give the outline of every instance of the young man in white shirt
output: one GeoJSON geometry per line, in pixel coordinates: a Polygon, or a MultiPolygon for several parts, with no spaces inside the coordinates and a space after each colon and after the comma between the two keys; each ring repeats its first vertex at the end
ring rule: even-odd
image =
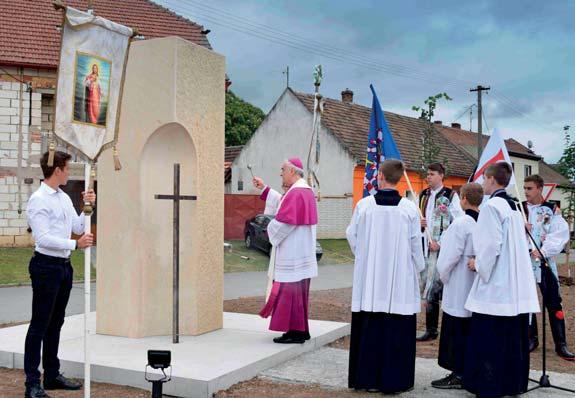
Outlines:
{"type": "MultiPolygon", "coordinates": [[[[54,166],[48,166],[48,153],[44,153],[40,163],[45,178],[36,192],[30,197],[27,207],[27,217],[35,242],[35,252],[30,262],[29,269],[33,292],[32,315],[25,342],[24,365],[26,376],[26,398],[44,398],[48,397],[44,390],[62,389],[67,390],[77,390],[81,388],[80,384],[66,378],[59,372],[60,365],[58,357],[58,349],[61,329],[64,323],[65,311],[72,287],[73,271],[70,261],[70,254],[72,250],[87,248],[93,245],[93,234],[84,234],[84,216],[77,214],[69,196],[59,188],[68,182],[70,154],[58,151],[54,155],[54,166]],[[44,388],[41,387],[39,370],[41,351],[44,374],[44,388]],[[78,241],[71,239],[72,232],[81,236],[78,241]]],[[[95,203],[96,196],[93,190],[81,194],[86,202],[95,203]]]]}
{"type": "MultiPolygon", "coordinates": [[[[555,203],[545,201],[542,194],[545,180],[539,175],[532,175],[525,178],[524,183],[524,193],[527,200],[522,202],[528,221],[527,227],[546,259],[548,264],[547,272],[543,273],[539,251],[535,248],[531,247],[531,260],[534,274],[548,311],[550,325],[557,355],[565,360],[574,361],[575,355],[567,348],[564,314],[562,306],[562,299],[560,293],[556,257],[565,247],[569,240],[569,226],[562,216],[558,207],[555,203]],[[545,277],[544,282],[541,277],[545,277]]],[[[537,318],[532,315],[530,327],[530,351],[535,350],[539,344],[538,337],[537,318]]]]}
{"type": "Polygon", "coordinates": [[[483,190],[480,184],[470,183],[463,186],[460,191],[461,199],[460,203],[465,215],[454,220],[441,238],[442,249],[439,255],[436,268],[443,283],[443,291],[442,306],[443,314],[439,347],[438,364],[443,368],[453,372],[446,377],[432,382],[433,387],[443,389],[461,389],[463,375],[465,352],[471,314],[464,306],[476,274],[468,268],[468,262],[474,255],[472,236],[479,213],[479,208],[483,199],[483,190]]]}
{"type": "Polygon", "coordinates": [[[420,281],[421,294],[425,303],[426,313],[426,329],[424,333],[417,337],[417,341],[422,342],[434,340],[438,337],[438,326],[440,303],[442,291],[442,285],[436,270],[436,264],[440,247],[440,240],[443,233],[454,219],[464,214],[460,206],[457,193],[443,185],[446,173],[445,167],[440,163],[433,163],[428,166],[426,181],[430,186],[419,194],[419,207],[424,217],[421,221],[421,226],[426,264],[425,269],[422,273],[420,281]]]}
{"type": "Polygon", "coordinates": [[[414,203],[400,196],[396,186],[404,173],[404,166],[400,160],[386,160],[381,164],[378,174],[378,192],[359,201],[354,210],[351,222],[346,231],[347,238],[355,258],[352,298],[352,315],[348,386],[357,390],[364,389],[375,392],[394,393],[410,390],[414,384],[416,344],[416,313],[420,312],[419,273],[424,269],[424,263],[418,210],[414,203]]]}
{"type": "Polygon", "coordinates": [[[539,312],[539,306],[534,276],[532,272],[524,221],[517,202],[508,196],[505,190],[512,176],[511,164],[499,162],[489,166],[485,171],[483,184],[484,192],[491,197],[482,205],[481,210],[473,236],[473,244],[476,257],[469,262],[470,268],[477,272],[464,309],[472,312],[470,329],[465,357],[463,384],[465,389],[481,397],[496,397],[519,395],[527,391],[529,371],[529,345],[528,330],[529,314],[539,312]]]}

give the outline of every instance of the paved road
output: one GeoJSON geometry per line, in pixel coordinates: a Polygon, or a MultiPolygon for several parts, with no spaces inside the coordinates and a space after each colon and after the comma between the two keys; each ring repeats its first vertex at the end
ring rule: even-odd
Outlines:
{"type": "MultiPolygon", "coordinates": [[[[30,286],[0,288],[0,324],[5,323],[26,321],[30,320],[32,291],[30,286]]],[[[266,272],[240,272],[236,273],[225,273],[224,278],[224,299],[230,299],[244,297],[264,295],[267,284],[267,277],[266,272]]],[[[311,290],[323,290],[347,287],[351,287],[353,271],[353,265],[333,265],[319,266],[319,276],[313,280],[311,286],[311,290]]],[[[67,315],[79,314],[84,312],[84,283],[78,283],[73,286],[67,311],[67,315]]],[[[96,310],[96,290],[94,282],[91,291],[91,309],[96,310]]]]}
{"type": "MultiPolygon", "coordinates": [[[[0,288],[0,324],[4,323],[26,321],[30,319],[31,307],[31,288],[27,286],[19,287],[0,288]]],[[[264,295],[267,284],[267,277],[266,272],[239,272],[237,273],[225,273],[224,278],[224,299],[233,299],[241,297],[259,296],[264,295]]],[[[352,287],[353,265],[349,264],[345,265],[332,265],[319,266],[319,276],[311,281],[311,290],[322,290],[352,287]]],[[[66,315],[78,314],[84,312],[84,292],[83,283],[74,284],[66,315]]],[[[95,310],[95,284],[92,284],[92,310],[95,310]]],[[[560,255],[558,261],[562,264],[565,255],[560,255]]],[[[571,258],[575,260],[575,250],[571,250],[571,258]]]]}

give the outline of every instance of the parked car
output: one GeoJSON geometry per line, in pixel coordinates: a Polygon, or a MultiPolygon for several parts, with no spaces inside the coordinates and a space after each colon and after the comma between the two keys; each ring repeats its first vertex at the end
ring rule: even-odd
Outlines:
{"type": "MultiPolygon", "coordinates": [[[[267,227],[269,223],[275,217],[272,215],[259,214],[253,218],[246,221],[244,230],[245,242],[246,247],[252,249],[258,249],[270,255],[272,245],[270,244],[267,232],[267,227]]],[[[323,254],[323,250],[319,242],[316,240],[316,256],[318,262],[323,254]]]]}

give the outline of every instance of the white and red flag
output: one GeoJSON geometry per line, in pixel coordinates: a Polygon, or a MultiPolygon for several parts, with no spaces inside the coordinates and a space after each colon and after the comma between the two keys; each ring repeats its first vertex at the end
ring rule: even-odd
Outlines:
{"type": "MultiPolygon", "coordinates": [[[[488,142],[482,153],[480,160],[472,176],[470,177],[469,182],[475,182],[481,184],[483,181],[483,174],[489,165],[499,162],[506,162],[512,167],[512,163],[510,158],[504,141],[499,133],[498,129],[495,129],[490,137],[488,142]]],[[[508,187],[512,187],[516,185],[514,170],[508,186],[508,187]]]]}

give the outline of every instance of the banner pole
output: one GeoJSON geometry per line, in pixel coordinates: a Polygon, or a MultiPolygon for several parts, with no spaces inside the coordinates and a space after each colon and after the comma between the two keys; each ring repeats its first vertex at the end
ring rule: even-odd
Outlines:
{"type": "MultiPolygon", "coordinates": [[[[90,398],[90,368],[89,335],[89,328],[88,317],[90,313],[91,291],[90,281],[91,269],[91,247],[87,247],[84,252],[84,296],[85,300],[84,313],[84,398],[90,398]]],[[[84,207],[85,222],[84,233],[91,233],[91,221],[92,207],[90,203],[85,202],[84,207]]],[[[91,175],[92,165],[88,163],[85,163],[84,175],[85,179],[85,193],[91,188],[91,175]]]]}
{"type": "MultiPolygon", "coordinates": [[[[415,201],[416,196],[410,180],[406,171],[404,169],[404,177],[406,180],[408,187],[408,188],[412,195],[415,201]]],[[[429,228],[425,228],[426,234],[429,241],[430,242],[432,242],[431,231],[430,233],[429,228]]],[[[423,219],[425,218],[420,207],[418,206],[417,206],[420,217],[423,219]]]]}

